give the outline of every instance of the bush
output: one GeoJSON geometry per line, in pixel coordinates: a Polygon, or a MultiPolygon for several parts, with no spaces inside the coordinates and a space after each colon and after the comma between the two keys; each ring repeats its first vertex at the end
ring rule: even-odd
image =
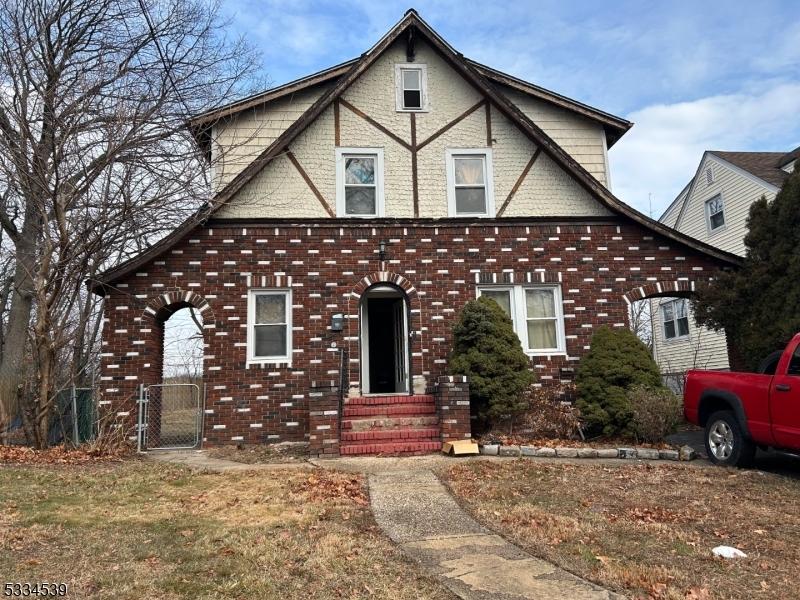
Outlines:
{"type": "Polygon", "coordinates": [[[578,398],[577,405],[581,413],[581,418],[590,433],[595,434],[633,436],[631,407],[626,394],[629,389],[639,386],[649,389],[659,389],[663,388],[659,370],[648,349],[634,333],[625,328],[612,329],[604,326],[598,329],[593,336],[590,350],[581,360],[576,378],[578,398]]]}
{"type": "Polygon", "coordinates": [[[637,386],[628,391],[627,398],[631,406],[633,430],[638,441],[653,443],[662,442],[666,436],[675,431],[682,418],[682,403],[681,398],[666,388],[653,389],[637,386]]]}
{"type": "Polygon", "coordinates": [[[467,302],[454,329],[454,347],[450,360],[450,373],[467,376],[470,390],[471,412],[481,419],[490,421],[507,420],[513,424],[514,417],[525,411],[528,405],[524,392],[533,382],[534,378],[528,358],[523,351],[519,339],[513,330],[511,320],[495,301],[485,297],[467,302]]]}
{"type": "Polygon", "coordinates": [[[563,401],[563,398],[571,396],[571,386],[551,387],[531,387],[528,392],[529,409],[522,418],[522,428],[521,432],[534,438],[567,439],[576,437],[580,430],[580,423],[577,410],[568,402],[563,401]]]}

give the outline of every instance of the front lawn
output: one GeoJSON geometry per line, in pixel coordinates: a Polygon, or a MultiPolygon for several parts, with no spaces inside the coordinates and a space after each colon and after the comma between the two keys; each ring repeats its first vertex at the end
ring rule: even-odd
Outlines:
{"type": "Polygon", "coordinates": [[[179,467],[133,460],[121,463],[46,467],[0,466],[0,570],[3,582],[66,582],[69,586],[69,598],[157,599],[200,598],[397,598],[452,598],[446,590],[420,573],[378,530],[368,510],[363,480],[359,476],[321,471],[279,471],[219,474],[194,473],[179,467]]]}
{"type": "Polygon", "coordinates": [[[721,599],[797,599],[800,586],[800,482],[760,472],[680,465],[545,464],[524,459],[498,462],[474,462],[456,465],[443,474],[459,501],[482,522],[532,553],[597,583],[635,597],[684,600],[721,599]],[[728,560],[712,557],[711,548],[722,544],[737,547],[748,555],[747,559],[728,560]]]}

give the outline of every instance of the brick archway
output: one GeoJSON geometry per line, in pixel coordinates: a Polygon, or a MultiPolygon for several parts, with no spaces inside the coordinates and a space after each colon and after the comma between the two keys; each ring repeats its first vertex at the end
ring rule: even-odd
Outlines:
{"type": "Polygon", "coordinates": [[[358,299],[373,285],[381,283],[387,283],[395,285],[404,291],[408,299],[410,307],[412,311],[419,308],[419,302],[418,293],[414,285],[408,279],[401,275],[390,271],[378,271],[369,274],[358,281],[353,287],[351,291],[352,296],[358,299]]]}
{"type": "Polygon", "coordinates": [[[641,286],[634,288],[623,294],[623,298],[628,305],[647,298],[660,297],[689,297],[695,292],[695,281],[683,280],[649,282],[641,286]]]}
{"type": "Polygon", "coordinates": [[[205,324],[214,324],[214,315],[213,310],[207,300],[201,295],[189,290],[174,289],[163,293],[148,300],[147,304],[143,312],[142,317],[152,319],[158,323],[162,324],[177,310],[191,306],[197,309],[201,315],[205,324]]]}

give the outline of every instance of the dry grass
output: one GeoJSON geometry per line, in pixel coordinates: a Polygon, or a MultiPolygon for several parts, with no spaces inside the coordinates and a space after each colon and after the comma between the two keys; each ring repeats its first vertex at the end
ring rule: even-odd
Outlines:
{"type": "Polygon", "coordinates": [[[0,570],[4,581],[31,582],[41,581],[69,583],[71,598],[157,599],[200,598],[382,598],[404,599],[452,597],[435,582],[421,575],[378,531],[366,507],[363,481],[356,476],[325,472],[272,471],[268,473],[202,474],[163,464],[130,461],[119,464],[72,467],[0,467],[0,570]]]}
{"type": "Polygon", "coordinates": [[[714,467],[696,468],[678,465],[639,465],[621,466],[550,464],[522,461],[478,462],[454,466],[445,475],[453,492],[479,520],[535,554],[595,582],[635,597],[665,599],[795,599],[800,587],[800,482],[755,471],[737,471],[714,467]],[[733,561],[712,557],[711,549],[719,544],[741,548],[749,557],[733,561]]]}
{"type": "Polygon", "coordinates": [[[206,453],[211,457],[249,464],[272,463],[291,463],[302,462],[308,459],[308,444],[280,443],[278,444],[235,446],[229,445],[210,448],[206,453]]]}

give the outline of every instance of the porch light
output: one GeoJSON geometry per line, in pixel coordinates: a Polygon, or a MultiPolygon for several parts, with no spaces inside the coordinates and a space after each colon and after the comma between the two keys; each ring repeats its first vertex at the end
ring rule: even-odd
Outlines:
{"type": "Polygon", "coordinates": [[[383,240],[382,239],[379,243],[379,258],[381,261],[385,261],[387,256],[387,241],[383,240]]]}

